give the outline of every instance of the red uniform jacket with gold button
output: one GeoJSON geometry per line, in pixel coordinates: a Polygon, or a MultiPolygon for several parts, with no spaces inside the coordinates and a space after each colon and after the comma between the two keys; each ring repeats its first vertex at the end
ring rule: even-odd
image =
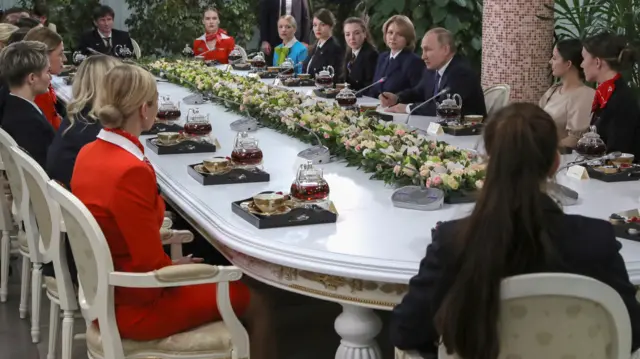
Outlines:
{"type": "Polygon", "coordinates": [[[207,46],[206,35],[203,35],[195,40],[193,45],[193,49],[195,56],[204,56],[204,59],[210,61],[218,61],[219,63],[226,64],[228,63],[228,56],[235,46],[235,42],[234,38],[225,34],[220,34],[220,40],[216,41],[215,48],[211,49],[207,46]]]}

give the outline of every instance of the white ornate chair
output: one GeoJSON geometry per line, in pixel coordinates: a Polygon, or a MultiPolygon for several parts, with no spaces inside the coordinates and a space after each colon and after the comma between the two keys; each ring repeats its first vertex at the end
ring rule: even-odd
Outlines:
{"type": "Polygon", "coordinates": [[[12,147],[13,158],[22,171],[24,181],[23,188],[28,194],[30,200],[24,203],[27,216],[25,220],[25,227],[29,228],[26,232],[32,231],[40,236],[45,260],[50,259],[53,263],[56,278],[45,277],[46,294],[50,300],[49,344],[47,359],[55,359],[61,308],[63,312],[62,337],[62,359],[71,359],[72,353],[74,316],[78,314],[78,302],[76,298],[76,294],[68,267],[66,256],[64,231],[61,225],[61,217],[58,205],[49,198],[47,184],[49,177],[41,166],[19,147],[12,147]]]}
{"type": "Polygon", "coordinates": [[[131,39],[131,40],[133,47],[133,52],[135,56],[137,59],[141,58],[141,49],[138,43],[133,39],[131,39]]]}
{"type": "Polygon", "coordinates": [[[190,264],[170,266],[149,273],[128,273],[115,271],[107,242],[96,221],[86,207],[74,196],[55,181],[49,181],[48,186],[50,197],[58,203],[66,225],[67,233],[78,269],[80,286],[79,299],[83,314],[88,322],[98,321],[99,328],[94,324],[90,324],[87,329],[88,358],[103,358],[107,359],[142,358],[149,357],[171,359],[228,358],[237,359],[249,358],[249,345],[248,334],[232,310],[229,295],[229,281],[241,279],[242,273],[237,267],[221,267],[202,264],[190,264]],[[218,283],[216,302],[224,321],[211,323],[164,339],[142,342],[121,339],[116,325],[114,303],[114,287],[155,288],[205,284],[218,283]]]}
{"type": "MultiPolygon", "coordinates": [[[[629,359],[631,348],[631,325],[627,310],[618,293],[607,285],[594,279],[578,275],[559,273],[541,273],[516,276],[503,280],[501,288],[501,309],[500,320],[501,336],[500,340],[501,352],[499,359],[517,358],[521,359],[558,358],[584,358],[629,359]]],[[[419,355],[396,350],[396,359],[418,359],[419,355]]],[[[460,359],[457,355],[447,355],[445,348],[441,346],[438,357],[442,359],[460,359]]]]}
{"type": "Polygon", "coordinates": [[[511,89],[509,85],[503,84],[499,84],[488,88],[484,90],[484,94],[487,113],[488,117],[494,113],[501,108],[506,106],[509,102],[510,98],[510,93],[511,89]]]}
{"type": "Polygon", "coordinates": [[[24,232],[21,225],[26,217],[25,208],[22,204],[28,202],[28,193],[22,188],[23,178],[21,169],[16,164],[11,149],[18,146],[11,136],[0,128],[0,156],[5,167],[5,172],[9,181],[13,199],[12,214],[19,228],[18,234],[19,252],[22,256],[21,285],[21,296],[19,309],[20,317],[25,319],[28,309],[27,303],[31,289],[31,334],[33,343],[38,343],[40,338],[40,327],[39,322],[42,287],[42,269],[43,257],[39,249],[39,239],[37,235],[29,232],[26,226],[24,232]],[[31,279],[31,287],[28,286],[31,279]],[[32,266],[32,273],[29,272],[32,266]]]}
{"type": "MultiPolygon", "coordinates": [[[[8,295],[8,283],[10,268],[10,257],[13,252],[12,243],[11,232],[16,228],[13,219],[11,212],[11,196],[8,182],[5,178],[4,171],[4,165],[0,160],[0,229],[1,233],[0,246],[0,302],[6,302],[8,295]]],[[[19,246],[16,239],[15,243],[17,248],[19,246]]],[[[15,253],[18,253],[17,249],[15,253]]]]}

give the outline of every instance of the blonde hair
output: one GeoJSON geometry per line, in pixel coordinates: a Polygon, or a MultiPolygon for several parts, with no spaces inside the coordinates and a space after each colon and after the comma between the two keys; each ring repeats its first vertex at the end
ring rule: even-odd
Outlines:
{"type": "Polygon", "coordinates": [[[46,45],[40,42],[34,41],[21,41],[9,45],[2,49],[0,53],[0,75],[7,83],[10,88],[23,86],[27,78],[30,74],[35,74],[38,76],[49,68],[49,61],[47,53],[46,45]]]}
{"type": "MultiPolygon", "coordinates": [[[[109,70],[122,63],[114,57],[105,55],[95,55],[89,57],[79,66],[75,76],[72,87],[73,100],[67,104],[67,109],[68,117],[70,124],[67,131],[73,126],[76,119],[75,116],[80,114],[85,107],[92,104],[95,99],[97,91],[102,86],[102,81],[109,70]]],[[[79,116],[79,120],[90,122],[90,119],[79,116]]]]}
{"type": "Polygon", "coordinates": [[[17,26],[7,23],[0,23],[0,46],[3,47],[7,44],[10,37],[13,33],[19,29],[17,26]]]}
{"type": "Polygon", "coordinates": [[[158,95],[156,82],[153,76],[145,70],[137,66],[133,65],[123,64],[112,68],[105,76],[96,98],[92,112],[99,120],[104,128],[121,128],[127,119],[135,114],[142,105],[146,104],[150,106],[158,99],[158,95]]]}
{"type": "Polygon", "coordinates": [[[294,17],[290,15],[283,15],[278,19],[278,23],[281,20],[286,20],[289,24],[294,30],[297,29],[297,23],[294,17]]]}
{"type": "Polygon", "coordinates": [[[63,41],[61,36],[55,32],[45,27],[35,27],[28,32],[23,40],[32,41],[39,41],[45,44],[49,52],[54,51],[63,41]]]}
{"type": "Polygon", "coordinates": [[[388,27],[392,24],[395,24],[398,28],[400,35],[404,37],[407,43],[407,44],[404,48],[414,52],[416,42],[416,35],[415,28],[411,20],[407,16],[401,15],[394,15],[385,22],[383,26],[383,34],[386,44],[386,35],[388,27]]]}

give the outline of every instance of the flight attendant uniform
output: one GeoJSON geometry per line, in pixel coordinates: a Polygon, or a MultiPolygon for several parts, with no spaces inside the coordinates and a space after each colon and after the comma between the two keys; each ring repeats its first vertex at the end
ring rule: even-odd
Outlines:
{"type": "Polygon", "coordinates": [[[235,47],[235,41],[233,37],[227,35],[225,30],[220,29],[215,33],[209,34],[205,34],[195,40],[193,46],[194,56],[204,56],[204,59],[208,61],[217,61],[222,64],[228,64],[228,56],[235,47]],[[210,48],[207,43],[216,40],[214,48],[210,48]]]}
{"type": "Polygon", "coordinates": [[[62,120],[57,108],[56,109],[58,100],[54,90],[50,84],[49,91],[43,94],[37,95],[34,100],[37,106],[39,107],[49,123],[54,127],[56,132],[60,126],[62,120]]]}
{"type": "MultiPolygon", "coordinates": [[[[89,209],[102,229],[109,246],[116,271],[135,273],[150,272],[173,264],[171,259],[165,254],[161,243],[160,232],[166,206],[158,192],[154,169],[144,155],[144,149],[138,138],[122,130],[104,129],[97,135],[97,140],[84,146],[78,155],[71,182],[72,191],[89,209]]],[[[213,321],[219,321],[221,317],[216,305],[216,284],[165,288],[115,288],[115,313],[120,335],[124,338],[142,341],[164,338],[213,321]]],[[[240,317],[249,304],[249,290],[242,282],[231,282],[230,288],[232,307],[240,317]]]]}

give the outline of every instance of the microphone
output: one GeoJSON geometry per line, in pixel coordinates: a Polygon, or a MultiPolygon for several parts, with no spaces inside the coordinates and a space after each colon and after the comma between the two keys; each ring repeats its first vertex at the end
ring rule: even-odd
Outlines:
{"type": "Polygon", "coordinates": [[[356,96],[367,90],[372,87],[385,81],[386,81],[386,77],[382,77],[377,81],[361,89],[355,93],[356,96]]]}
{"type": "Polygon", "coordinates": [[[308,161],[311,161],[314,165],[327,163],[330,162],[330,152],[328,148],[322,144],[320,137],[313,131],[309,128],[298,123],[296,123],[299,127],[307,131],[312,134],[315,138],[318,144],[304,150],[298,153],[298,157],[302,158],[308,161]]]}
{"type": "Polygon", "coordinates": [[[425,105],[431,102],[437,98],[449,92],[451,88],[447,87],[446,87],[430,98],[411,109],[405,120],[405,125],[408,125],[410,117],[416,110],[425,105]]]}
{"type": "Polygon", "coordinates": [[[569,163],[561,167],[556,173],[558,173],[562,171],[563,170],[576,165],[580,165],[585,164],[591,162],[600,161],[604,161],[616,159],[622,155],[622,153],[618,151],[614,152],[612,152],[604,156],[598,158],[590,159],[584,159],[580,161],[577,161],[569,163]]]}

